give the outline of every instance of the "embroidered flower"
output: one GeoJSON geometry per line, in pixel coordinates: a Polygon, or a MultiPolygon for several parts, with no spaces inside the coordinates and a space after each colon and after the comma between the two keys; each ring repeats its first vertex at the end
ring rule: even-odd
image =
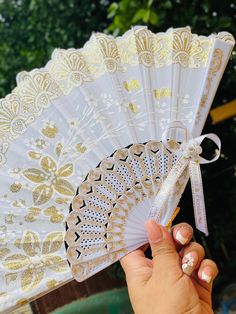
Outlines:
{"type": "Polygon", "coordinates": [[[54,232],[47,234],[43,242],[40,240],[39,235],[35,232],[31,231],[27,231],[24,235],[22,240],[18,241],[16,245],[21,251],[23,253],[15,254],[7,254],[2,264],[10,273],[18,272],[20,275],[21,287],[23,291],[29,291],[35,288],[43,280],[45,272],[47,268],[55,272],[64,272],[68,270],[68,266],[67,262],[60,257],[54,254],[59,251],[62,245],[63,241],[63,232],[54,232]]]}
{"type": "Polygon", "coordinates": [[[77,129],[79,125],[79,119],[78,118],[75,118],[68,120],[68,122],[71,128],[77,129]]]}
{"type": "Polygon", "coordinates": [[[49,146],[49,143],[45,141],[45,140],[41,138],[35,138],[37,139],[30,138],[32,139],[26,139],[25,141],[27,146],[34,150],[41,150],[39,151],[43,150],[49,146]]]}
{"type": "Polygon", "coordinates": [[[33,197],[34,205],[41,205],[47,203],[52,197],[55,191],[60,194],[69,196],[73,196],[76,192],[70,182],[63,178],[71,176],[73,172],[73,163],[68,163],[58,169],[58,167],[55,161],[52,157],[48,156],[43,156],[40,161],[40,165],[42,169],[32,168],[25,169],[22,173],[26,179],[27,178],[30,181],[37,184],[36,188],[33,191],[33,197]]]}
{"type": "Polygon", "coordinates": [[[26,121],[24,117],[19,115],[20,106],[18,102],[13,102],[7,101],[3,99],[0,103],[0,133],[9,132],[13,138],[15,138],[20,134],[24,133],[25,132],[27,127],[26,125],[26,121]]]}
{"type": "Polygon", "coordinates": [[[92,107],[97,107],[98,106],[98,102],[96,98],[92,95],[88,95],[90,96],[85,97],[85,101],[92,107]]]}
{"type": "Polygon", "coordinates": [[[58,132],[58,129],[56,125],[53,121],[46,121],[44,124],[43,128],[42,129],[42,134],[47,137],[50,138],[55,138],[58,132]]]}
{"type": "Polygon", "coordinates": [[[102,101],[107,107],[108,108],[115,104],[115,103],[114,99],[113,99],[111,94],[109,94],[103,93],[105,94],[101,94],[101,97],[102,101]]]}
{"type": "Polygon", "coordinates": [[[181,146],[181,150],[183,151],[183,155],[184,157],[189,159],[190,158],[196,161],[200,160],[199,159],[199,155],[202,153],[202,149],[201,147],[196,141],[192,140],[191,140],[187,143],[182,143],[181,146]]]}

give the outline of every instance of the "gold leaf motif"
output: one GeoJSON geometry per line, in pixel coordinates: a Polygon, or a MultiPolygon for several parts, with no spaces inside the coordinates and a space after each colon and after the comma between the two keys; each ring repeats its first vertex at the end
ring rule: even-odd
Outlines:
{"type": "Polygon", "coordinates": [[[56,197],[55,202],[58,204],[68,204],[69,201],[70,203],[70,199],[68,198],[59,198],[61,197],[57,198],[56,197]]]}
{"type": "Polygon", "coordinates": [[[154,93],[154,97],[159,100],[162,98],[172,97],[171,96],[171,90],[167,87],[163,87],[162,88],[154,89],[153,91],[154,93]]]}
{"type": "Polygon", "coordinates": [[[16,183],[13,183],[10,187],[11,192],[16,193],[20,191],[22,187],[21,183],[14,182],[16,183]]]}
{"type": "Polygon", "coordinates": [[[23,175],[29,180],[35,183],[41,183],[45,181],[46,180],[46,176],[44,172],[38,169],[34,168],[30,168],[28,169],[27,169],[23,171],[23,175]]]}
{"type": "Polygon", "coordinates": [[[64,217],[64,215],[59,213],[58,212],[58,211],[55,206],[52,206],[50,207],[45,210],[44,209],[44,213],[46,216],[50,216],[50,221],[53,223],[57,223],[63,221],[64,217]]]}
{"type": "Polygon", "coordinates": [[[68,181],[63,179],[57,178],[56,181],[55,186],[55,190],[59,193],[64,195],[73,196],[75,193],[75,191],[73,187],[68,181]]]}
{"type": "Polygon", "coordinates": [[[52,270],[56,272],[64,272],[68,270],[68,263],[60,257],[58,256],[48,255],[46,258],[46,266],[52,270]]]}
{"type": "Polygon", "coordinates": [[[35,256],[39,251],[40,253],[40,240],[38,236],[35,232],[29,231],[27,231],[24,237],[22,243],[23,241],[23,248],[24,250],[27,254],[28,255],[32,257],[35,256]]]}
{"type": "Polygon", "coordinates": [[[48,216],[52,215],[57,212],[57,210],[55,206],[52,206],[50,207],[45,210],[44,209],[44,214],[46,215],[50,215],[48,216]]]}
{"type": "Polygon", "coordinates": [[[84,153],[87,149],[82,143],[78,143],[77,145],[76,143],[76,150],[81,153],[84,153]]]}
{"type": "Polygon", "coordinates": [[[7,273],[5,276],[7,286],[8,285],[11,283],[11,282],[16,280],[17,278],[17,273],[7,273]]]}
{"type": "MultiPolygon", "coordinates": [[[[12,208],[13,207],[22,208],[25,206],[25,201],[21,199],[20,200],[16,200],[11,203],[12,208]]],[[[12,217],[13,215],[14,217],[11,218],[15,218],[16,217],[14,215],[12,213],[12,217]]]]}
{"type": "Polygon", "coordinates": [[[14,270],[13,271],[22,269],[23,268],[28,265],[30,261],[29,257],[26,256],[21,254],[13,254],[5,259],[2,264],[3,264],[3,266],[10,270],[14,270]]]}
{"type": "Polygon", "coordinates": [[[24,218],[26,222],[34,222],[37,218],[37,216],[33,215],[35,214],[30,213],[26,215],[25,214],[24,218]]]}
{"type": "Polygon", "coordinates": [[[40,205],[44,204],[50,200],[53,194],[53,188],[50,186],[45,184],[41,184],[43,185],[39,185],[35,190],[34,188],[33,195],[33,200],[35,205],[40,205]]]}
{"type": "Polygon", "coordinates": [[[56,146],[56,150],[55,148],[56,154],[59,158],[60,156],[62,151],[63,145],[59,142],[56,146]]]}
{"type": "Polygon", "coordinates": [[[22,274],[21,282],[21,286],[23,291],[30,291],[34,289],[42,280],[44,276],[44,272],[43,269],[38,268],[36,272],[34,269],[27,268],[22,274]]]}
{"type": "Polygon", "coordinates": [[[46,237],[43,243],[42,253],[45,254],[49,254],[54,253],[60,249],[63,242],[63,233],[61,232],[52,232],[54,233],[49,233],[46,237]]]}
{"type": "Polygon", "coordinates": [[[8,224],[13,224],[14,223],[14,219],[17,217],[13,214],[7,214],[5,217],[5,223],[8,224]]]}
{"type": "Polygon", "coordinates": [[[47,156],[42,158],[40,163],[43,170],[45,170],[47,172],[55,172],[57,170],[57,166],[56,163],[51,157],[47,156]]]}
{"type": "Polygon", "coordinates": [[[59,282],[57,280],[53,279],[48,281],[47,282],[47,286],[49,289],[53,288],[59,284],[59,282]]]}
{"type": "Polygon", "coordinates": [[[66,177],[70,176],[73,172],[73,164],[71,163],[69,163],[65,165],[59,169],[57,174],[59,175],[57,176],[66,177]]]}
{"type": "Polygon", "coordinates": [[[22,239],[21,238],[17,238],[14,243],[15,246],[20,249],[21,247],[21,241],[22,239]]]}
{"type": "Polygon", "coordinates": [[[125,89],[129,92],[133,90],[140,90],[141,88],[139,81],[135,79],[131,79],[131,81],[130,82],[126,81],[123,82],[123,85],[125,89]]]}
{"type": "Polygon", "coordinates": [[[50,138],[55,138],[56,134],[57,136],[58,131],[57,127],[54,125],[52,125],[48,123],[46,123],[46,125],[42,130],[42,134],[47,137],[50,138]]]}
{"type": "Polygon", "coordinates": [[[42,154],[38,153],[39,152],[29,151],[28,154],[30,158],[35,159],[37,160],[41,158],[42,154]]]}
{"type": "Polygon", "coordinates": [[[8,253],[9,255],[10,250],[7,248],[3,248],[1,249],[0,250],[0,257],[1,259],[4,258],[8,253]]]}
{"type": "Polygon", "coordinates": [[[24,216],[25,221],[28,222],[32,222],[36,220],[41,211],[41,209],[37,207],[32,207],[28,208],[29,213],[28,214],[24,216]]]}
{"type": "Polygon", "coordinates": [[[129,107],[132,112],[134,113],[138,113],[138,106],[134,103],[129,103],[129,107]]]}
{"type": "Polygon", "coordinates": [[[63,221],[64,219],[64,215],[62,214],[55,214],[51,216],[50,221],[53,223],[58,223],[63,221]]]}

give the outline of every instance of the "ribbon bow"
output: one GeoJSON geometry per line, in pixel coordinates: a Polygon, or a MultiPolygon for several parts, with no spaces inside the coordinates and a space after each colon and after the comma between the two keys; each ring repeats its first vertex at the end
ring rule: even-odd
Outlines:
{"type": "Polygon", "coordinates": [[[200,164],[204,164],[211,163],[217,160],[220,156],[221,142],[218,136],[211,133],[194,138],[191,134],[181,122],[175,121],[170,124],[163,133],[162,137],[162,141],[166,148],[178,156],[178,159],[175,165],[171,169],[158,194],[154,201],[151,212],[157,211],[160,213],[166,210],[167,201],[177,182],[186,168],[190,177],[192,191],[195,222],[197,229],[198,229],[208,235],[208,233],[204,197],[200,164]],[[212,140],[218,147],[215,157],[210,160],[205,159],[199,155],[202,153],[201,143],[206,138],[212,140]],[[171,129],[177,129],[180,128],[184,130],[186,134],[186,142],[184,142],[177,147],[176,145],[171,145],[171,141],[168,141],[168,135],[171,129]]]}

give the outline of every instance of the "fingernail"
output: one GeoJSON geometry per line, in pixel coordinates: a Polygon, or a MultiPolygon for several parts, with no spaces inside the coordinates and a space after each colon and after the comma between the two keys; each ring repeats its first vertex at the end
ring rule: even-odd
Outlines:
{"type": "Polygon", "coordinates": [[[204,270],[203,272],[202,270],[202,275],[201,276],[202,280],[208,283],[210,283],[212,279],[212,277],[210,271],[206,270],[204,270]]]}
{"type": "Polygon", "coordinates": [[[198,258],[196,253],[194,252],[192,252],[185,255],[182,260],[182,269],[184,273],[190,276],[194,270],[197,263],[198,258]]]}
{"type": "Polygon", "coordinates": [[[155,221],[151,220],[149,220],[149,221],[145,223],[145,228],[146,228],[149,241],[149,242],[154,243],[159,242],[163,237],[162,231],[160,227],[155,221]]]}
{"type": "Polygon", "coordinates": [[[175,237],[177,241],[181,243],[183,245],[185,244],[190,240],[191,236],[191,229],[188,228],[184,226],[182,226],[177,232],[175,237]]]}

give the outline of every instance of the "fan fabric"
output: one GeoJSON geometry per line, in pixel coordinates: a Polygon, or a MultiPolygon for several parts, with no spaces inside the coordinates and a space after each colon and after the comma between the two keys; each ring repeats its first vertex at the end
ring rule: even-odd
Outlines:
{"type": "MultiPolygon", "coordinates": [[[[168,124],[179,120],[195,137],[200,135],[217,88],[231,53],[234,43],[232,35],[224,32],[207,37],[192,34],[189,27],[175,29],[171,28],[167,32],[154,34],[144,26],[136,26],[119,38],[97,33],[80,49],[56,49],[46,67],[18,74],[16,88],[0,102],[0,302],[0,310],[5,310],[34,298],[72,279],[64,243],[66,218],[73,200],[72,210],[67,219],[66,241],[69,246],[67,252],[76,280],[82,280],[110,264],[146,240],[142,224],[148,216],[148,211],[167,174],[178,158],[161,143],[163,132],[168,124]],[[118,237],[127,232],[129,236],[125,240],[118,237]],[[102,239],[96,238],[91,234],[100,234],[102,239]],[[119,210],[118,222],[114,217],[119,210]],[[104,208],[112,208],[104,214],[104,208]],[[132,207],[132,218],[128,213],[132,207]],[[129,221],[127,226],[121,222],[129,221]],[[115,233],[112,239],[112,229],[115,233]],[[86,224],[81,223],[85,218],[86,224]]],[[[173,213],[174,205],[182,193],[188,179],[186,174],[179,183],[177,195],[170,195],[167,210],[168,214],[162,223],[166,224],[173,213]]],[[[173,130],[171,137],[174,145],[183,138],[180,131],[173,130]]]]}

